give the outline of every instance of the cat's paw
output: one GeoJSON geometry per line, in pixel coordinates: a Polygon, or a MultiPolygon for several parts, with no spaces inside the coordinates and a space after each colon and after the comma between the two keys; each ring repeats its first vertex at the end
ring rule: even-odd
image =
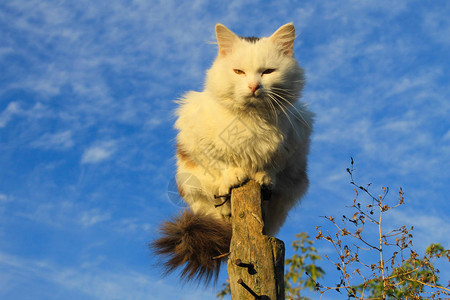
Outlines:
{"type": "Polygon", "coordinates": [[[231,191],[232,188],[239,186],[248,180],[249,178],[245,170],[241,168],[229,168],[222,173],[222,177],[221,182],[219,186],[219,195],[228,195],[231,191]]]}
{"type": "Polygon", "coordinates": [[[254,180],[262,186],[265,186],[270,188],[274,185],[274,181],[273,177],[275,176],[272,176],[268,173],[264,171],[257,171],[254,176],[254,180]]]}
{"type": "Polygon", "coordinates": [[[226,183],[222,182],[219,186],[218,188],[217,195],[214,195],[218,198],[224,198],[230,195],[230,186],[226,183]]]}

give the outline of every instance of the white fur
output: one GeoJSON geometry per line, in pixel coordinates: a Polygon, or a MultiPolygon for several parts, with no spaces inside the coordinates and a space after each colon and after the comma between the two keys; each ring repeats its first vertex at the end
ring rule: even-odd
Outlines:
{"type": "Polygon", "coordinates": [[[304,82],[303,71],[293,57],[293,44],[295,36],[295,30],[292,24],[283,25],[272,36],[253,42],[238,37],[223,25],[217,24],[216,31],[219,48],[219,54],[207,74],[204,92],[188,92],[181,101],[177,113],[178,118],[175,125],[178,130],[177,143],[179,149],[177,164],[177,180],[181,194],[194,212],[204,212],[226,220],[230,213],[229,202],[218,208],[213,205],[221,203],[224,199],[215,199],[214,195],[223,195],[229,193],[230,188],[238,185],[248,179],[253,179],[262,184],[272,186],[272,198],[266,205],[266,233],[275,234],[284,222],[288,212],[305,192],[308,185],[306,170],[313,116],[297,99],[300,95],[304,82]],[[281,95],[274,99],[273,91],[281,95]],[[256,86],[260,87],[253,94],[252,89],[256,86]]]}

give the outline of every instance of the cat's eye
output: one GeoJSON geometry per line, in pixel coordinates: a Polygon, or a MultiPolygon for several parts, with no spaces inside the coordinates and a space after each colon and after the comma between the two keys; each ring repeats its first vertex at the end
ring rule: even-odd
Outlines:
{"type": "Polygon", "coordinates": [[[267,69],[263,71],[262,74],[263,75],[270,74],[274,72],[276,70],[274,69],[267,69]]]}
{"type": "Polygon", "coordinates": [[[245,72],[239,69],[233,69],[234,72],[239,75],[245,75],[245,72]]]}

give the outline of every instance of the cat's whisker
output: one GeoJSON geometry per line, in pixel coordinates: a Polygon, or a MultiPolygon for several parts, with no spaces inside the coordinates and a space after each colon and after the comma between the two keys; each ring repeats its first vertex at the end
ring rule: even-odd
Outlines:
{"type": "MultiPolygon", "coordinates": [[[[287,108],[280,102],[278,101],[274,95],[268,94],[271,99],[278,105],[284,114],[291,125],[295,133],[298,135],[298,130],[297,132],[296,127],[293,123],[289,115],[286,111],[287,108]]],[[[288,111],[290,112],[289,109],[288,111]]]]}
{"type": "Polygon", "coordinates": [[[304,79],[300,79],[298,80],[292,80],[289,82],[296,82],[303,83],[306,81],[304,79]]]}
{"type": "Polygon", "coordinates": [[[289,116],[289,114],[293,115],[295,118],[295,115],[281,102],[277,99],[275,99],[279,104],[279,106],[284,108],[284,113],[286,116],[294,131],[296,135],[300,137],[297,126],[294,125],[292,120],[289,116]]]}
{"type": "Polygon", "coordinates": [[[267,99],[265,98],[263,98],[263,102],[264,101],[268,104],[269,108],[269,111],[272,113],[275,120],[276,124],[278,124],[278,114],[276,109],[273,103],[267,99]]]}
{"type": "Polygon", "coordinates": [[[272,106],[274,102],[286,116],[288,119],[289,117],[285,109],[282,105],[283,104],[279,102],[273,95],[269,94],[268,93],[269,98],[273,101],[272,106]]]}
{"type": "Polygon", "coordinates": [[[292,89],[288,89],[276,87],[272,86],[274,87],[271,87],[272,90],[276,90],[281,92],[287,95],[288,96],[296,97],[295,96],[297,95],[292,92],[290,92],[291,90],[295,92],[296,91],[292,89]]]}
{"type": "Polygon", "coordinates": [[[278,124],[278,112],[275,106],[271,101],[266,101],[270,103],[275,119],[276,124],[278,124]]]}
{"type": "MultiPolygon", "coordinates": [[[[278,93],[274,92],[275,91],[271,91],[269,92],[277,98],[277,99],[282,100],[287,104],[291,106],[296,112],[296,113],[297,114],[293,113],[293,116],[299,121],[305,125],[306,127],[311,128],[307,121],[304,119],[302,114],[298,109],[298,108],[293,105],[290,101],[278,93]]],[[[289,108],[288,110],[290,111],[289,108]]]]}
{"type": "Polygon", "coordinates": [[[280,95],[275,93],[273,93],[276,98],[285,102],[283,103],[289,104],[296,112],[297,113],[293,113],[289,108],[284,105],[285,108],[290,111],[295,118],[300,122],[304,124],[306,127],[310,128],[310,126],[303,117],[300,111],[291,103],[286,99],[280,95]]]}

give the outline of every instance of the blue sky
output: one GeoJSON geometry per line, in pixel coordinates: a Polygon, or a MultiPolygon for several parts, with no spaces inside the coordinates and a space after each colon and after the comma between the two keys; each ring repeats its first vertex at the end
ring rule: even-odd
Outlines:
{"type": "MultiPolygon", "coordinates": [[[[162,278],[147,247],[159,223],[181,210],[167,196],[168,186],[174,174],[174,100],[189,90],[201,90],[205,71],[216,56],[214,25],[220,21],[240,35],[268,36],[281,25],[293,21],[299,34],[295,46],[295,55],[306,71],[307,82],[303,99],[317,115],[309,165],[311,187],[301,206],[291,213],[279,236],[289,245],[297,232],[306,231],[312,236],[316,235],[315,226],[326,226],[323,215],[341,216],[354,195],[346,170],[353,156],[356,162],[356,176],[361,183],[371,183],[375,191],[382,186],[390,186],[393,200],[399,187],[403,187],[407,205],[393,211],[386,221],[386,227],[414,225],[415,247],[421,252],[430,242],[439,242],[449,249],[450,224],[449,220],[450,94],[450,1],[205,1],[141,1],[30,1],[12,0],[0,5],[0,299],[213,299],[217,289],[178,284],[174,275],[162,278]]],[[[331,284],[337,282],[333,268],[324,263],[331,284]]],[[[333,254],[329,245],[317,242],[321,254],[333,254]]],[[[448,265],[442,271],[442,282],[449,281],[448,265]]],[[[337,299],[333,292],[322,299],[337,299]]]]}

